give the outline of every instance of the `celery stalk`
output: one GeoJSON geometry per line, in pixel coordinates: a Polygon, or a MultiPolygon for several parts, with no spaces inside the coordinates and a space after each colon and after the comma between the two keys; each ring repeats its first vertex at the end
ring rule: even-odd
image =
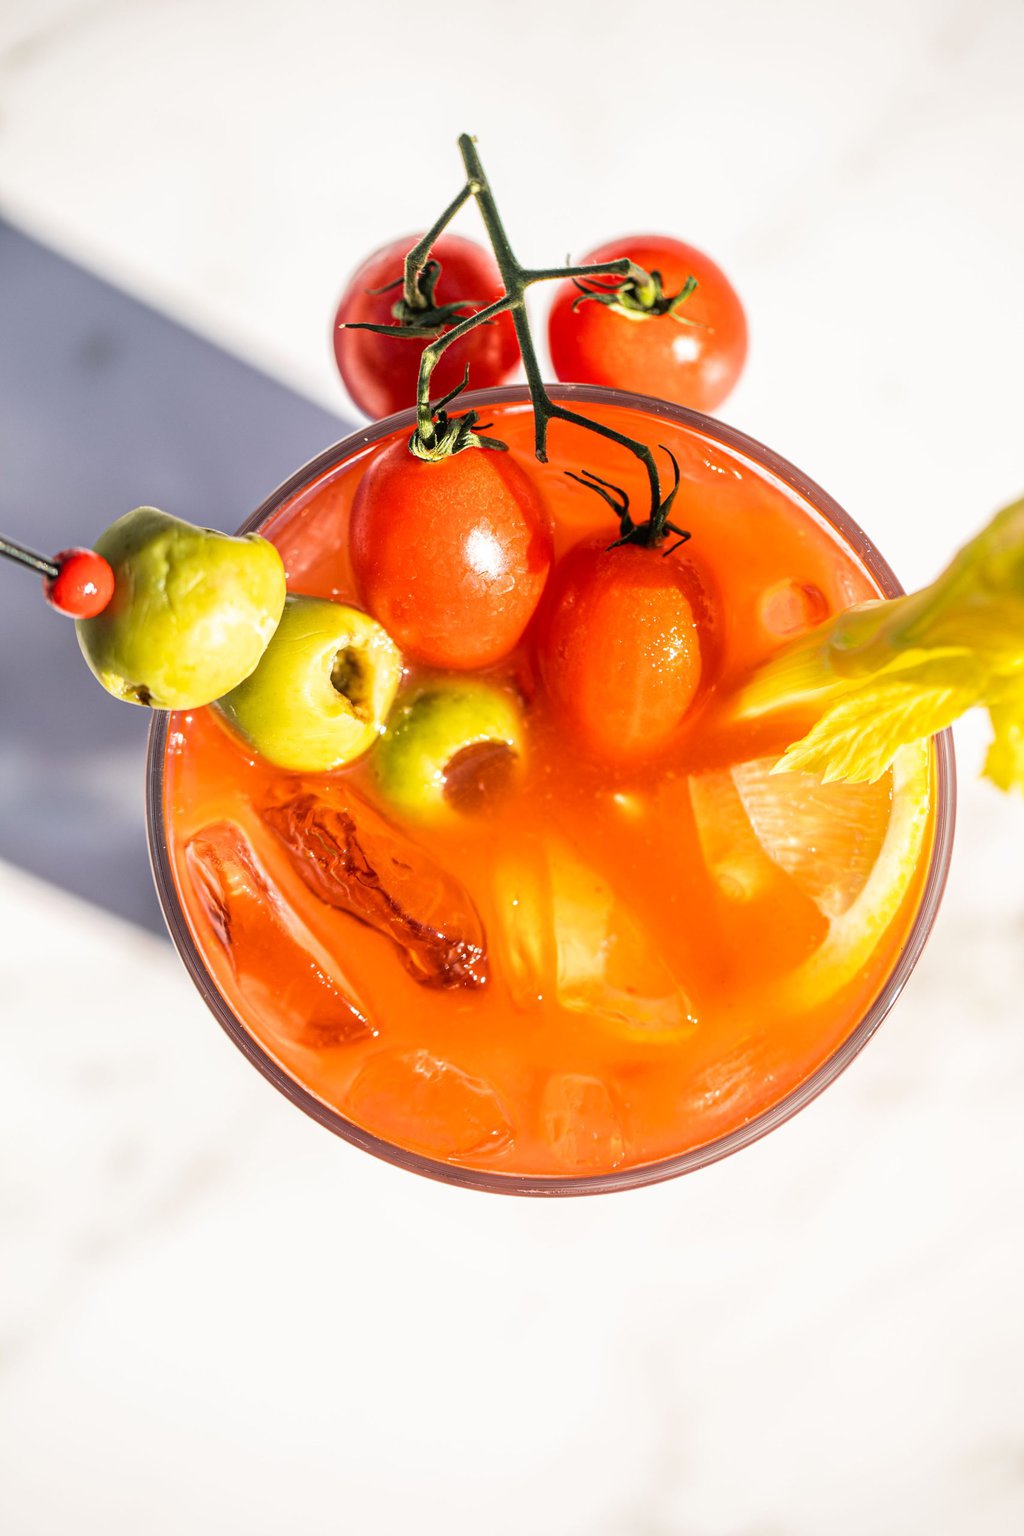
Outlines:
{"type": "Polygon", "coordinates": [[[729,710],[731,720],[751,720],[782,709],[814,714],[816,723],[781,758],[776,771],[797,770],[819,774],[823,780],[874,781],[883,775],[901,746],[941,731],[973,705],[988,708],[995,733],[983,772],[1002,788],[1024,790],[1024,498],[1002,510],[953,560],[932,585],[900,598],[857,605],[783,648],[754,671],[735,696],[729,710]]]}

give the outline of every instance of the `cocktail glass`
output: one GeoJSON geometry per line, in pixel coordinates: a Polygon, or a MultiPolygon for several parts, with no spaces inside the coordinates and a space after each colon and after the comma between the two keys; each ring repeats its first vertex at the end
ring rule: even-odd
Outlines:
{"type": "MultiPolygon", "coordinates": [[[[493,1192],[544,1196],[596,1193],[645,1185],[698,1169],[756,1141],[788,1119],[825,1089],[863,1048],[890,1011],[920,957],[940,904],[950,859],[955,813],[955,772],[950,733],[935,738],[933,834],[918,907],[902,945],[873,1000],[860,1017],[851,1018],[842,1042],[814,1071],[767,1109],[728,1132],[674,1155],[602,1172],[560,1175],[507,1173],[443,1161],[378,1138],[352,1121],[301,1084],[266,1051],[218,987],[190,925],[176,883],[165,820],[165,763],[173,717],[156,713],[150,732],[147,785],[148,832],[156,886],[170,934],[188,971],[211,1011],[237,1046],[270,1082],[307,1114],[349,1142],[399,1166],[439,1180],[493,1192]]],[[[829,495],[787,461],[735,429],[687,409],[664,402],[586,386],[552,387],[552,396],[585,411],[587,406],[623,410],[685,429],[713,450],[721,449],[750,476],[782,489],[795,505],[834,530],[888,598],[898,596],[903,589],[870,540],[829,495]]],[[[260,506],[240,531],[263,530],[286,510],[293,517],[306,501],[322,493],[332,474],[372,449],[377,442],[415,424],[411,410],[362,429],[301,468],[260,506]]],[[[514,386],[465,396],[460,405],[482,411],[530,406],[526,388],[514,386]]]]}

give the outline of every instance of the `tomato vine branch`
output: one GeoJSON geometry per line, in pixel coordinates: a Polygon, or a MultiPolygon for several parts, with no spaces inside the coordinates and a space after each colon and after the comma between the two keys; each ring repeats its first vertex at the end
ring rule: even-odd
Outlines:
{"type": "Polygon", "coordinates": [[[409,252],[405,258],[403,292],[405,304],[409,311],[428,308],[428,304],[422,296],[418,281],[419,275],[426,263],[433,245],[439,236],[463,206],[473,195],[473,187],[467,183],[426,233],[409,252]]]}
{"type": "MultiPolygon", "coordinates": [[[[560,277],[612,275],[643,282],[648,275],[626,258],[581,269],[565,268],[527,269],[517,260],[506,232],[473,138],[465,133],[457,140],[467,177],[467,185],[475,199],[505,287],[505,300],[512,316],[534,409],[536,458],[542,463],[547,461],[547,437],[550,421],[557,419],[572,423],[618,443],[642,462],[649,484],[651,511],[649,525],[633,525],[627,537],[640,538],[642,528],[647,527],[642,541],[657,542],[663,535],[668,512],[664,506],[657,466],[649,446],[551,400],[543,382],[526,311],[525,294],[531,283],[560,277]]],[[[418,432],[433,432],[429,411],[429,380],[438,355],[457,333],[459,326],[424,349],[420,375],[418,432]]],[[[477,316],[462,324],[468,330],[477,316]]]]}
{"type": "Polygon", "coordinates": [[[548,428],[553,419],[568,422],[618,444],[641,462],[648,478],[650,517],[637,524],[628,512],[628,499],[620,509],[620,541],[656,546],[669,533],[689,537],[667,519],[678,487],[678,469],[672,489],[664,496],[653,451],[642,442],[551,399],[543,381],[526,310],[527,288],[541,281],[617,277],[617,290],[649,296],[670,306],[682,302],[691,289],[664,299],[659,279],[626,258],[577,266],[526,268],[515,258],[473,138],[465,133],[457,140],[467,178],[462,188],[404,259],[403,298],[395,308],[396,325],[363,324],[360,328],[404,338],[426,340],[421,357],[417,394],[417,426],[410,445],[419,458],[436,459],[479,441],[471,431],[476,419],[464,427],[444,409],[452,397],[432,406],[430,395],[431,376],[444,351],[478,326],[489,323],[505,312],[511,315],[533,404],[536,458],[546,463],[548,428]],[[435,308],[433,297],[436,264],[430,261],[431,246],[470,198],[477,203],[505,290],[500,299],[463,318],[455,313],[466,304],[435,308]]]}

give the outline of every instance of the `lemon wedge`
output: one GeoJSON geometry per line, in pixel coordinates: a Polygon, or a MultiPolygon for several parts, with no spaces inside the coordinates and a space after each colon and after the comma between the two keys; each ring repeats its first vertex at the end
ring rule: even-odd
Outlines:
{"type": "Polygon", "coordinates": [[[834,919],[846,912],[864,886],[880,855],[890,818],[893,791],[888,777],[873,783],[823,783],[811,775],[800,773],[775,774],[773,761],[762,759],[736,765],[731,774],[745,813],[761,848],[808,895],[826,918],[834,919]]]}
{"type": "Polygon", "coordinates": [[[776,773],[774,759],[759,759],[693,778],[691,794],[702,851],[712,879],[728,902],[746,902],[769,893],[781,869],[815,905],[827,923],[824,936],[812,954],[797,965],[783,984],[786,1003],[795,1007],[837,991],[863,968],[900,908],[918,866],[928,832],[931,795],[930,745],[924,740],[898,749],[891,771],[873,783],[822,783],[818,777],[800,772],[776,773]]]}
{"type": "Polygon", "coordinates": [[[929,741],[919,741],[903,747],[895,754],[892,769],[892,802],[885,835],[867,879],[847,908],[832,920],[827,938],[817,951],[794,975],[791,982],[798,993],[820,993],[823,987],[836,990],[851,980],[867,961],[901,906],[923,853],[929,829],[931,802],[931,754],[929,741]]]}

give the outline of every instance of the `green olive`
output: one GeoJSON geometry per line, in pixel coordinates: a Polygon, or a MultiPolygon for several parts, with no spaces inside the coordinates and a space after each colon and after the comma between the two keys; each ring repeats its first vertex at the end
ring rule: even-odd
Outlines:
{"type": "Polygon", "coordinates": [[[468,808],[482,797],[454,792],[461,764],[471,757],[478,763],[489,763],[486,778],[495,781],[494,764],[505,770],[521,761],[523,753],[523,727],[518,700],[507,690],[481,680],[465,678],[457,681],[434,682],[420,688],[400,704],[375,754],[374,765],[380,788],[393,805],[409,814],[431,820],[450,814],[453,808],[468,808]]]}
{"type": "Polygon", "coordinates": [[[331,600],[289,595],[277,629],[254,673],[218,702],[220,709],[255,750],[277,766],[301,772],[324,772],[343,766],[369,749],[382,733],[402,675],[402,656],[382,626],[365,613],[331,600]]]}
{"type": "Polygon", "coordinates": [[[141,506],[119,519],[100,536],[94,548],[109,561],[115,576],[114,596],[100,614],[76,623],[79,644],[89,666],[106,690],[126,701],[155,708],[186,709],[205,705],[241,682],[256,666],[276,628],[285,600],[285,572],[275,546],[255,534],[237,537],[194,526],[155,509],[141,506]]]}

